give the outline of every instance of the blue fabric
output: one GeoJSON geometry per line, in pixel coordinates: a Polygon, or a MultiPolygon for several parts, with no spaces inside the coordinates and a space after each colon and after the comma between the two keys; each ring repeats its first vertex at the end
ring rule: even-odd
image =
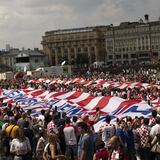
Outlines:
{"type": "Polygon", "coordinates": [[[132,130],[128,128],[127,128],[125,132],[127,142],[127,146],[128,150],[133,150],[134,148],[134,135],[132,130]]]}
{"type": "Polygon", "coordinates": [[[125,134],[121,128],[117,128],[116,135],[117,136],[121,138],[123,146],[125,146],[126,142],[126,138],[125,134]]]}

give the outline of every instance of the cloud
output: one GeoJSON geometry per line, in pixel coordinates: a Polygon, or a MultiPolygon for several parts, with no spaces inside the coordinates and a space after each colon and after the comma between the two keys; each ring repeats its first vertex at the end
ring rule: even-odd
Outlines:
{"type": "Polygon", "coordinates": [[[107,25],[111,24],[117,25],[123,21],[136,21],[143,17],[144,14],[148,13],[151,20],[157,20],[160,15],[160,0],[97,0],[0,0],[0,36],[0,48],[4,48],[6,43],[9,43],[14,46],[19,48],[23,47],[28,48],[40,47],[42,37],[46,31],[58,29],[71,28],[90,26],[101,25],[107,25]]]}

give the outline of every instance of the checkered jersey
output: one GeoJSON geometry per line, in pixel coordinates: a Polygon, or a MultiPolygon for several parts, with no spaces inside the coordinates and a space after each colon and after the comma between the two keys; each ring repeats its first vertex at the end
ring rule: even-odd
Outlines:
{"type": "Polygon", "coordinates": [[[149,132],[150,132],[148,127],[144,125],[143,125],[139,128],[137,128],[137,132],[140,138],[140,143],[142,148],[147,147],[145,146],[147,141],[147,140],[149,137],[149,132]]]}
{"type": "Polygon", "coordinates": [[[58,134],[58,130],[56,125],[55,125],[53,121],[50,121],[47,126],[47,133],[53,133],[58,134]]]}

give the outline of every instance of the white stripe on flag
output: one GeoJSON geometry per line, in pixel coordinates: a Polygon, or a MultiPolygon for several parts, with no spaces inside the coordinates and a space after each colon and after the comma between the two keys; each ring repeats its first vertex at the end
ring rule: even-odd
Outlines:
{"type": "Polygon", "coordinates": [[[61,99],[65,99],[70,96],[74,94],[76,91],[71,91],[73,92],[69,92],[62,95],[56,97],[56,98],[61,99]]]}
{"type": "Polygon", "coordinates": [[[45,91],[45,92],[37,96],[37,97],[41,97],[46,96],[50,93],[49,91],[45,91]]]}
{"type": "Polygon", "coordinates": [[[78,98],[74,99],[70,99],[69,101],[71,101],[75,103],[77,103],[84,100],[89,96],[91,95],[88,93],[82,93],[78,98]]]}
{"type": "Polygon", "coordinates": [[[102,98],[103,97],[96,97],[90,101],[85,107],[86,109],[91,110],[95,107],[102,98]]]}
{"type": "Polygon", "coordinates": [[[50,98],[52,96],[58,92],[52,92],[47,95],[46,96],[44,99],[46,100],[50,98]]]}
{"type": "Polygon", "coordinates": [[[124,99],[117,97],[114,97],[110,98],[110,99],[107,105],[108,106],[106,106],[101,110],[104,112],[110,112],[110,113],[117,109],[121,103],[125,101],[124,99]]]}

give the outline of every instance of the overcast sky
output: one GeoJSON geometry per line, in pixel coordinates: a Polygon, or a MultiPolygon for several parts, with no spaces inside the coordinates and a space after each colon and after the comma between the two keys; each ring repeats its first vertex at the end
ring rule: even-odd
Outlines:
{"type": "Polygon", "coordinates": [[[30,48],[32,49],[37,47],[42,48],[41,44],[42,37],[46,31],[58,29],[62,29],[71,28],[91,26],[100,25],[105,25],[112,24],[117,25],[123,21],[137,21],[141,18],[143,18],[146,13],[150,15],[150,21],[158,20],[158,18],[160,15],[160,0],[0,0],[0,49],[5,49],[5,45],[9,44],[14,47],[21,48],[30,48]]]}

